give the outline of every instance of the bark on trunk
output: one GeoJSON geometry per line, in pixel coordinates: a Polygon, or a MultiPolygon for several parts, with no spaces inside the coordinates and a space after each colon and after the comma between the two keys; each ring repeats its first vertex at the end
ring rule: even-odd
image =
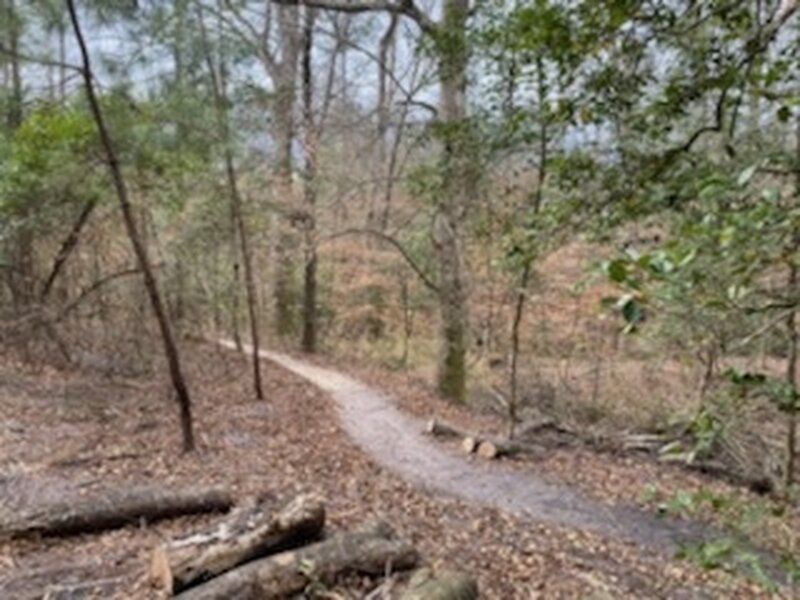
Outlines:
{"type": "Polygon", "coordinates": [[[327,540],[296,550],[286,552],[249,563],[179,595],[180,600],[258,600],[264,598],[285,598],[302,592],[310,583],[319,581],[329,583],[344,574],[353,572],[371,575],[382,575],[388,571],[405,570],[416,565],[418,558],[416,550],[408,543],[392,539],[391,529],[383,523],[354,532],[338,534],[327,540]]]}
{"type": "Polygon", "coordinates": [[[388,148],[389,144],[388,135],[390,123],[392,94],[389,86],[391,63],[394,56],[396,31],[399,23],[399,15],[394,13],[389,16],[390,21],[388,27],[380,39],[377,64],[378,70],[378,94],[376,110],[377,116],[377,154],[376,159],[377,173],[387,176],[385,184],[377,180],[371,195],[367,220],[367,228],[385,230],[383,219],[379,214],[384,215],[388,214],[388,206],[386,198],[391,196],[391,171],[388,167],[388,148]],[[384,206],[379,209],[377,200],[384,196],[384,206]]]}
{"type": "Polygon", "coordinates": [[[325,520],[324,506],[318,498],[311,496],[300,496],[276,513],[271,513],[261,506],[239,510],[210,530],[193,534],[184,538],[171,541],[156,548],[152,557],[150,574],[153,585],[172,595],[254,559],[299,545],[315,538],[321,533],[325,520]]]}
{"type": "Polygon", "coordinates": [[[303,224],[304,266],[302,349],[310,354],[317,350],[317,264],[318,258],[316,244],[316,186],[318,142],[318,134],[313,112],[313,79],[312,66],[313,34],[316,12],[314,8],[306,7],[305,12],[303,55],[302,61],[304,148],[305,169],[304,190],[305,220],[303,224]]]}
{"type": "Polygon", "coordinates": [[[477,600],[479,592],[477,583],[473,577],[459,572],[445,572],[434,574],[422,570],[412,578],[408,588],[400,595],[399,600],[477,600]]]}
{"type": "Polygon", "coordinates": [[[184,451],[193,451],[194,441],[190,396],[182,372],[178,350],[160,293],[158,284],[149,261],[147,250],[139,235],[121,168],[94,88],[93,77],[90,58],[77,15],[74,0],[66,0],[71,21],[82,58],[82,73],[86,93],[90,108],[98,129],[109,170],[118,198],[125,226],[140,268],[149,300],[159,326],[172,383],[179,407],[184,451]]]}
{"type": "Polygon", "coordinates": [[[0,537],[20,537],[34,535],[59,537],[108,530],[136,523],[142,520],[150,522],[184,515],[226,511],[233,505],[229,493],[213,488],[192,488],[176,490],[156,488],[135,488],[127,490],[115,490],[88,498],[68,499],[40,507],[33,507],[4,523],[0,523],[0,537]]]}
{"type": "MultiPolygon", "coordinates": [[[[275,173],[277,181],[278,203],[288,208],[294,203],[292,180],[292,146],[295,135],[296,82],[301,43],[301,35],[299,27],[299,7],[288,6],[276,6],[280,52],[275,56],[265,56],[265,67],[275,87],[274,116],[272,132],[276,147],[275,164],[275,173]]],[[[289,335],[295,331],[295,295],[293,291],[293,263],[291,250],[295,245],[290,224],[284,217],[277,220],[274,262],[275,267],[274,278],[275,326],[279,335],[289,335]]]]}
{"type": "Polygon", "coordinates": [[[473,149],[470,139],[466,110],[466,80],[467,58],[466,28],[469,8],[469,0],[447,0],[444,4],[442,22],[435,35],[446,37],[447,42],[439,46],[439,75],[441,91],[440,115],[445,129],[445,157],[444,192],[437,208],[434,235],[440,277],[439,298],[442,325],[440,359],[437,380],[438,391],[445,397],[460,404],[466,399],[466,360],[468,325],[467,294],[462,243],[462,223],[467,202],[472,194],[474,177],[472,159],[473,149]]]}
{"type": "MultiPolygon", "coordinates": [[[[797,310],[792,310],[788,318],[787,327],[789,335],[789,355],[787,363],[787,381],[791,387],[795,396],[788,413],[786,448],[786,458],[784,482],[785,487],[788,492],[795,483],[795,475],[797,448],[798,409],[799,410],[797,395],[798,341],[797,321],[797,310]]],[[[792,299],[797,300],[798,292],[798,268],[795,256],[790,256],[789,292],[792,299]]],[[[800,200],[800,117],[796,124],[796,151],[798,162],[795,175],[795,196],[800,200]]],[[[795,232],[794,255],[799,247],[800,232],[795,232]]]]}
{"type": "Polygon", "coordinates": [[[11,95],[6,116],[8,128],[13,131],[21,124],[23,116],[22,108],[23,104],[23,87],[20,60],[18,56],[21,21],[17,13],[15,0],[7,0],[5,19],[7,25],[9,38],[8,42],[11,80],[11,95]]]}

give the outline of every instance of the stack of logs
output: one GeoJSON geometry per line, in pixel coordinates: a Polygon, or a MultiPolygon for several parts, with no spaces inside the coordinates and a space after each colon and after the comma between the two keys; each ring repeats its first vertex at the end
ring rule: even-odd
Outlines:
{"type": "Polygon", "coordinates": [[[434,418],[427,422],[426,432],[431,435],[437,437],[456,439],[461,439],[461,449],[467,454],[476,454],[485,459],[490,460],[505,456],[512,456],[521,454],[541,456],[545,450],[542,446],[527,442],[509,439],[502,439],[463,431],[455,426],[434,418]]]}
{"type": "MultiPolygon", "coordinates": [[[[344,576],[354,574],[385,579],[372,595],[376,598],[411,600],[473,600],[478,598],[477,584],[473,578],[457,572],[434,572],[421,568],[409,577],[401,575],[419,565],[420,557],[413,545],[397,537],[390,526],[383,522],[368,523],[349,531],[327,533],[325,526],[326,514],[323,502],[317,496],[301,495],[280,507],[272,508],[263,503],[253,503],[233,509],[212,526],[175,539],[166,540],[153,550],[149,565],[149,580],[162,597],[173,597],[185,600],[269,599],[292,598],[313,590],[323,590],[344,576]]],[[[41,508],[26,515],[20,515],[12,522],[0,522],[0,537],[43,536],[61,536],[100,531],[133,523],[149,522],[186,514],[228,511],[234,504],[226,492],[213,489],[163,490],[148,488],[101,494],[80,502],[64,502],[41,508]]],[[[95,582],[88,582],[72,590],[78,593],[91,591],[95,582]]]]}

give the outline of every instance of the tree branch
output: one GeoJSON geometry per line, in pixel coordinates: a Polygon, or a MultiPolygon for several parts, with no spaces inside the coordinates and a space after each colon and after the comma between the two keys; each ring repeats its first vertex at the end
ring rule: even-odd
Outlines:
{"type": "Polygon", "coordinates": [[[327,236],[326,240],[333,240],[342,237],[353,235],[365,235],[375,237],[393,246],[401,255],[409,266],[418,276],[424,285],[433,292],[438,293],[440,289],[416,262],[402,244],[393,237],[383,232],[376,230],[364,228],[349,228],[327,236]]]}
{"type": "Polygon", "coordinates": [[[274,4],[289,5],[303,5],[320,9],[351,13],[378,12],[388,12],[403,15],[415,21],[421,29],[427,33],[434,32],[439,25],[416,6],[415,0],[399,0],[395,2],[388,0],[271,0],[274,4]]]}
{"type": "Polygon", "coordinates": [[[141,270],[138,268],[129,268],[103,277],[81,291],[75,299],[63,309],[59,313],[55,320],[57,322],[62,320],[80,305],[84,300],[109,283],[120,278],[140,274],[141,270]]]}
{"type": "Polygon", "coordinates": [[[0,43],[0,54],[25,62],[37,64],[44,66],[58,67],[64,69],[73,70],[80,73],[83,70],[81,66],[69,63],[59,61],[43,57],[37,57],[14,51],[6,46],[2,43],[0,43]]]}
{"type": "Polygon", "coordinates": [[[78,244],[80,233],[88,221],[97,204],[97,200],[93,198],[86,203],[79,216],[61,246],[53,262],[53,265],[40,294],[40,302],[44,302],[48,297],[52,289],[54,283],[72,251],[78,244]]]}

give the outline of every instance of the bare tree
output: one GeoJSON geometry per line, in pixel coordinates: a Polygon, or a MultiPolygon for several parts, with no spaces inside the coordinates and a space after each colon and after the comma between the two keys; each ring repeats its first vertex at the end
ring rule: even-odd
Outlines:
{"type": "Polygon", "coordinates": [[[139,235],[122,170],[95,89],[90,56],[81,27],[74,0],[67,0],[67,6],[75,37],[79,47],[82,61],[82,75],[89,106],[97,127],[108,168],[118,199],[126,230],[142,273],[145,287],[160,330],[169,371],[179,408],[184,452],[192,451],[195,447],[190,396],[182,372],[178,350],[146,248],[139,235]]]}
{"type": "MultiPolygon", "coordinates": [[[[438,116],[443,132],[444,189],[437,201],[433,230],[439,274],[438,292],[442,326],[437,386],[442,395],[457,402],[464,402],[466,395],[466,359],[469,325],[466,274],[463,247],[463,222],[469,200],[473,194],[475,177],[473,155],[474,149],[469,130],[466,95],[468,56],[466,36],[470,5],[470,0],[444,0],[441,21],[436,21],[421,10],[413,0],[392,1],[388,0],[304,0],[302,4],[317,8],[353,13],[380,11],[407,17],[413,20],[426,35],[437,41],[435,47],[440,89],[438,116]]],[[[271,0],[276,4],[283,6],[300,4],[299,0],[271,0]]]]}
{"type": "Polygon", "coordinates": [[[202,12],[199,16],[201,38],[215,105],[220,135],[223,144],[226,178],[231,204],[231,210],[236,236],[239,242],[243,265],[247,305],[251,336],[254,389],[258,400],[264,400],[261,372],[259,328],[256,286],[248,235],[244,220],[242,202],[231,143],[230,127],[229,123],[225,57],[219,56],[219,74],[213,59],[206,34],[202,12]]]}

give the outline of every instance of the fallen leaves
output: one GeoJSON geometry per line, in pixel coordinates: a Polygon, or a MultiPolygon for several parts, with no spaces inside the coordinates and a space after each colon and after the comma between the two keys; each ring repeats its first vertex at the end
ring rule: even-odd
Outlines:
{"type": "MultiPolygon", "coordinates": [[[[332,528],[347,527],[371,518],[384,518],[409,539],[437,566],[454,568],[477,574],[483,598],[508,600],[534,598],[589,598],[600,589],[616,598],[664,598],[677,589],[701,590],[713,597],[760,597],[743,582],[701,572],[658,555],[643,553],[636,547],[584,533],[551,527],[417,489],[374,464],[340,430],[332,403],[320,392],[273,365],[265,364],[267,403],[257,402],[252,396],[247,361],[230,352],[195,345],[185,351],[201,447],[193,455],[181,455],[173,404],[165,396],[163,375],[131,385],[117,385],[101,378],[78,374],[50,374],[44,383],[34,375],[19,375],[19,368],[0,364],[0,373],[14,373],[18,381],[13,389],[0,383],[0,423],[13,422],[27,432],[24,438],[0,427],[0,490],[10,502],[12,492],[20,503],[33,494],[57,495],[70,490],[155,481],[166,484],[225,485],[240,499],[261,496],[283,498],[305,492],[322,494],[327,500],[332,528]],[[59,377],[80,381],[85,403],[114,410],[87,410],[81,398],[73,397],[67,407],[59,400],[59,377]],[[55,454],[83,459],[70,467],[53,463],[55,454]],[[98,440],[94,450],[85,448],[87,440],[98,440]],[[17,464],[14,486],[8,478],[17,464]],[[59,416],[71,421],[66,431],[59,416]],[[590,571],[595,579],[576,576],[590,571]]],[[[194,517],[141,528],[131,527],[102,535],[18,543],[4,547],[0,568],[0,595],[4,598],[33,598],[46,584],[84,577],[89,564],[92,579],[123,577],[122,599],[152,598],[146,575],[147,557],[159,540],[205,524],[210,517],[194,517]]],[[[599,468],[603,459],[583,456],[581,470],[599,468]]],[[[569,463],[550,471],[555,478],[569,463]]]]}

